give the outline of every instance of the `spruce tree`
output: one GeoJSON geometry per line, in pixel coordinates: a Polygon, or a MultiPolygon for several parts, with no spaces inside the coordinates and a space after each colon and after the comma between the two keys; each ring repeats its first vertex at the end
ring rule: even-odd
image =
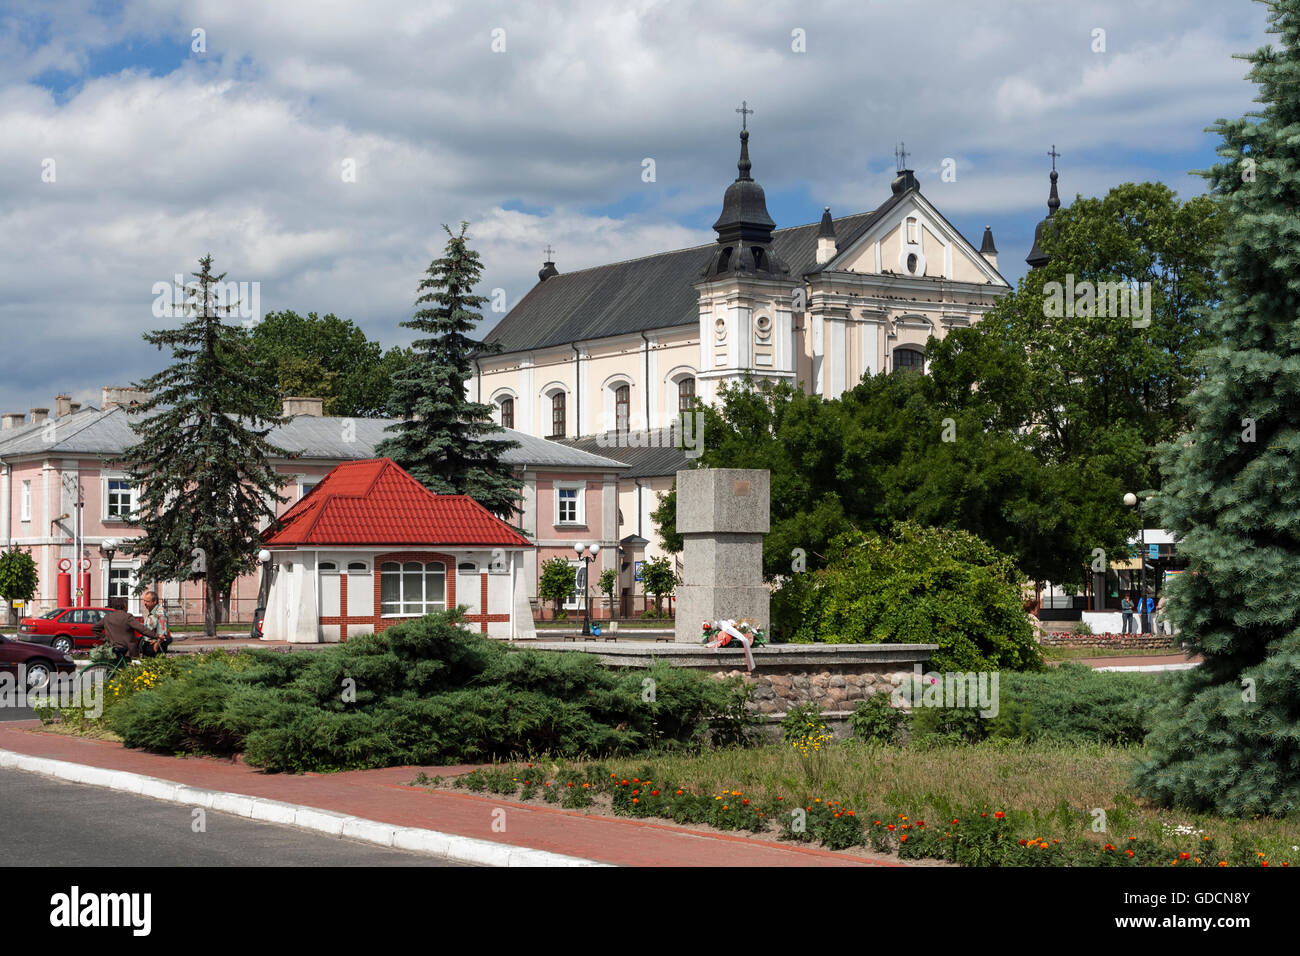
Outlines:
{"type": "Polygon", "coordinates": [[[295,457],[266,440],[272,428],[288,420],[265,412],[274,397],[257,375],[242,327],[221,321],[236,307],[223,296],[225,274],[212,275],[212,256],[205,256],[188,287],[184,313],[189,319],[178,328],[144,333],[144,340],[160,348],[171,348],[173,364],[137,385],[152,394],[137,410],[144,416],[130,424],[140,441],[124,451],[120,460],[137,488],[137,504],[133,519],[144,534],[124,541],[126,553],[143,555],[138,590],[150,581],[203,580],[205,587],[205,632],[215,635],[219,606],[237,577],[256,570],[260,520],[276,516],[266,502],[287,500],[278,494],[283,481],[269,459],[295,457]]]}
{"type": "Polygon", "coordinates": [[[491,406],[466,400],[465,384],[473,374],[473,357],[489,350],[469,336],[482,316],[477,311],[487,300],[471,293],[483,272],[478,254],[467,246],[465,221],[457,236],[444,224],[449,238],[442,258],[434,259],[421,282],[416,306],[423,306],[410,321],[400,323],[426,336],[412,342],[414,359],[394,377],[389,412],[403,419],[386,429],[396,434],[378,444],[377,454],[391,458],[436,494],[467,494],[498,516],[508,520],[518,508],[518,481],[499,457],[503,452],[519,446],[517,442],[487,437],[504,430],[492,421],[491,406]]]}
{"type": "Polygon", "coordinates": [[[1161,803],[1234,814],[1285,814],[1300,809],[1300,488],[1300,224],[1300,34],[1300,0],[1269,2],[1271,31],[1282,36],[1281,47],[1266,46],[1248,57],[1263,108],[1238,121],[1218,121],[1223,161],[1205,173],[1225,214],[1225,234],[1215,260],[1227,288],[1205,323],[1207,347],[1200,355],[1205,377],[1189,398],[1191,432],[1160,448],[1163,486],[1152,507],[1165,528],[1175,531],[1190,568],[1171,585],[1169,617],[1181,628],[1186,649],[1204,655],[1204,663],[1186,674],[1147,741],[1152,757],[1138,771],[1138,789],[1161,803]]]}

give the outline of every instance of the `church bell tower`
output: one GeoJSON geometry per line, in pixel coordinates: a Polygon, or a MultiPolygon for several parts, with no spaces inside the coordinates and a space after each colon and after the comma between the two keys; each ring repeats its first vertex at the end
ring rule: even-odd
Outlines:
{"type": "Polygon", "coordinates": [[[795,348],[792,320],[792,279],[788,266],[771,251],[774,223],[767,211],[764,190],[752,177],[745,117],[752,111],[742,102],[742,125],[737,177],[724,193],[723,210],[713,226],[717,234],[717,244],[698,282],[700,335],[699,398],[712,404],[722,383],[740,381],[747,373],[756,378],[795,381],[795,348]]]}

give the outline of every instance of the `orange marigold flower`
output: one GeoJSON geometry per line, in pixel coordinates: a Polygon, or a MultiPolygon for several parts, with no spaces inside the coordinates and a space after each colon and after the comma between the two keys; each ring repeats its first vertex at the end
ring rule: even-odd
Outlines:
{"type": "Polygon", "coordinates": [[[746,798],[742,800],[742,805],[748,805],[750,801],[746,798]]]}
{"type": "Polygon", "coordinates": [[[1227,867],[1228,865],[1227,861],[1221,860],[1217,865],[1220,867],[1227,867]]]}
{"type": "Polygon", "coordinates": [[[900,842],[906,842],[908,838],[909,837],[905,834],[900,836],[900,842]]]}
{"type": "Polygon", "coordinates": [[[1131,836],[1127,839],[1129,839],[1129,841],[1136,841],[1137,837],[1135,836],[1131,836]]]}
{"type": "Polygon", "coordinates": [[[854,816],[855,812],[851,810],[847,811],[846,811],[848,816],[854,816]]]}
{"type": "Polygon", "coordinates": [[[574,783],[573,782],[569,782],[567,785],[568,788],[572,788],[574,785],[574,783]]]}
{"type": "Polygon", "coordinates": [[[1260,866],[1264,867],[1268,867],[1269,865],[1269,861],[1265,860],[1261,860],[1260,866]]]}
{"type": "Polygon", "coordinates": [[[987,817],[987,812],[982,812],[981,815],[982,818],[987,817]]]}
{"type": "Polygon", "coordinates": [[[955,818],[951,821],[953,825],[954,825],[958,824],[959,820],[955,818]]]}
{"type": "Polygon", "coordinates": [[[1184,852],[1180,852],[1178,855],[1178,860],[1185,861],[1191,858],[1190,853],[1184,852]]]}
{"type": "Polygon", "coordinates": [[[1023,839],[1023,838],[1018,841],[1018,845],[1023,846],[1027,846],[1027,840],[1023,839]]]}
{"type": "Polygon", "coordinates": [[[634,797],[632,800],[633,803],[639,803],[639,798],[634,797]]]}
{"type": "Polygon", "coordinates": [[[582,788],[590,788],[591,784],[589,783],[584,783],[582,788]]]}
{"type": "Polygon", "coordinates": [[[994,813],[995,819],[1003,819],[1005,816],[1004,812],[998,811],[994,813]]]}
{"type": "Polygon", "coordinates": [[[727,805],[724,805],[722,808],[724,811],[729,809],[727,805]]]}
{"type": "Polygon", "coordinates": [[[896,829],[895,824],[891,824],[887,826],[887,830],[892,831],[896,829]]]}
{"type": "Polygon", "coordinates": [[[676,795],[681,795],[685,792],[681,789],[678,789],[675,791],[676,795]]]}
{"type": "Polygon", "coordinates": [[[1126,850],[1125,849],[1125,854],[1129,857],[1133,857],[1135,852],[1130,849],[1126,850]]]}
{"type": "Polygon", "coordinates": [[[651,791],[651,795],[654,796],[658,796],[660,795],[660,791],[656,789],[651,791]]]}

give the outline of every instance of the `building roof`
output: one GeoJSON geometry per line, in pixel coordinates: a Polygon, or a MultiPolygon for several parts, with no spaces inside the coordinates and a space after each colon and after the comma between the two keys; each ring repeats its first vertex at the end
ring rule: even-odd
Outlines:
{"type": "Polygon", "coordinates": [[[611,432],[600,436],[561,440],[575,450],[596,452],[621,462],[628,470],[621,474],[620,478],[637,478],[673,476],[680,470],[688,468],[690,463],[686,449],[675,447],[670,434],[661,428],[648,432],[636,432],[621,436],[611,432]],[[634,444],[643,435],[645,447],[634,444]]]}
{"type": "MultiPolygon", "coordinates": [[[[505,353],[568,345],[580,341],[665,328],[699,325],[699,298],[694,286],[718,249],[717,242],[551,276],[536,285],[483,340],[488,344],[499,344],[505,353]]],[[[815,270],[817,236],[823,224],[819,222],[772,231],[771,254],[789,266],[792,279],[815,270]]],[[[834,220],[836,236],[853,238],[900,198],[892,195],[890,200],[873,212],[850,215],[834,220]]]]}
{"type": "MultiPolygon", "coordinates": [[[[115,406],[106,410],[86,409],[43,424],[29,424],[0,433],[0,460],[26,455],[88,455],[117,456],[139,440],[130,425],[143,417],[140,412],[115,406]]],[[[300,415],[271,430],[268,440],[277,446],[296,453],[306,460],[342,461],[375,458],[377,444],[387,436],[384,429],[398,419],[322,417],[300,415]]],[[[519,468],[554,467],[623,470],[624,464],[603,456],[509,429],[489,438],[519,441],[519,447],[506,450],[500,457],[505,464],[519,468]]]]}
{"type": "Polygon", "coordinates": [[[486,546],[534,547],[528,540],[467,495],[439,495],[431,492],[390,459],[381,458],[341,463],[328,473],[319,484],[271,526],[265,539],[268,546],[335,545],[486,546]]]}

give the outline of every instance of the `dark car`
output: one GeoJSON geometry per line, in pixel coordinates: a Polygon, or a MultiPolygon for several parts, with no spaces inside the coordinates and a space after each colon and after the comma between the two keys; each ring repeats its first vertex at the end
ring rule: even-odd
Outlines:
{"type": "Polygon", "coordinates": [[[93,647],[101,643],[102,639],[92,635],[92,626],[109,612],[109,607],[88,607],[84,608],[57,608],[37,617],[26,617],[21,619],[16,636],[18,640],[34,644],[45,645],[62,652],[93,647]]]}
{"type": "Polygon", "coordinates": [[[16,681],[21,674],[27,691],[42,689],[48,685],[53,674],[76,674],[77,668],[69,654],[49,647],[0,636],[0,673],[12,675],[16,681]]]}

